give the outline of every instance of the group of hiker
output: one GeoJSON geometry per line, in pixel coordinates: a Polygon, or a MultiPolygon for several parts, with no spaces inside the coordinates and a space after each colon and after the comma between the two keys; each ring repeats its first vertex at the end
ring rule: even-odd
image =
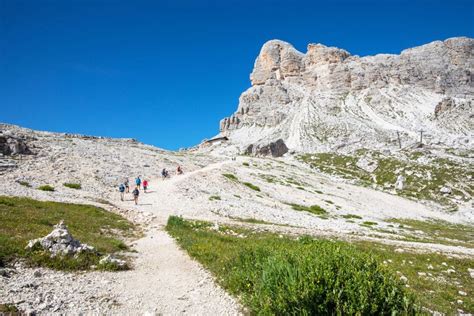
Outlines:
{"type": "MultiPolygon", "coordinates": [[[[148,180],[144,179],[142,182],[141,176],[137,176],[135,180],[135,186],[132,192],[132,193],[134,200],[135,205],[138,205],[138,198],[140,193],[140,189],[143,187],[144,194],[145,193],[147,193],[148,185],[148,180]]],[[[119,189],[121,201],[124,201],[124,197],[125,193],[130,193],[130,186],[129,179],[125,178],[123,183],[119,184],[119,189]]],[[[166,179],[170,177],[169,172],[165,169],[167,168],[163,168],[161,173],[162,179],[166,179]]],[[[183,173],[182,167],[178,165],[176,170],[176,174],[178,175],[182,175],[183,173]]]]}

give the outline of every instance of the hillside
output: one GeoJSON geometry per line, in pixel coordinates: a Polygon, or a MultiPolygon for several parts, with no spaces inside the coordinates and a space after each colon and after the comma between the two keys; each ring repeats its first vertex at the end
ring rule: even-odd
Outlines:
{"type": "MultiPolygon", "coordinates": [[[[470,311],[472,301],[457,292],[470,291],[468,266],[474,255],[473,244],[472,187],[456,174],[472,175],[472,159],[457,152],[435,151],[398,152],[392,158],[400,163],[414,161],[414,156],[422,164],[442,157],[452,164],[451,195],[439,192],[439,182],[434,183],[433,195],[409,195],[414,189],[408,185],[418,178],[408,178],[406,190],[395,190],[392,176],[384,178],[376,171],[353,170],[358,159],[371,159],[380,164],[386,163],[382,154],[371,151],[359,152],[356,160],[340,160],[336,157],[326,160],[321,156],[286,155],[281,158],[239,156],[235,157],[197,151],[170,152],[129,139],[116,139],[35,131],[3,123],[0,136],[18,150],[5,150],[1,161],[6,161],[0,175],[0,196],[24,196],[39,200],[92,204],[121,215],[142,227],[144,236],[129,243],[133,251],[127,254],[133,269],[121,272],[94,272],[74,274],[40,268],[30,268],[18,263],[1,271],[9,277],[0,277],[0,304],[14,304],[23,310],[47,313],[56,312],[102,312],[111,310],[118,313],[147,312],[203,314],[211,312],[217,314],[237,314],[242,312],[241,302],[235,296],[230,296],[214,282],[216,275],[206,271],[204,266],[190,259],[164,230],[169,216],[180,216],[189,220],[209,221],[215,232],[224,231],[230,226],[259,233],[271,232],[287,236],[309,236],[332,239],[374,247],[379,244],[417,259],[436,253],[439,270],[432,271],[451,286],[442,290],[415,273],[426,269],[409,271],[411,285],[421,292],[426,287],[434,292],[436,305],[443,311],[450,309],[450,300],[465,300],[465,310],[470,311]],[[117,187],[126,176],[132,181],[138,175],[150,181],[149,193],[141,193],[138,206],[134,205],[130,194],[121,202],[117,187]],[[447,278],[442,260],[451,263],[457,270],[447,278]],[[160,170],[166,167],[171,171],[171,179],[161,179],[160,170]],[[177,175],[174,171],[178,164],[184,168],[184,175],[177,175]],[[39,190],[42,185],[51,185],[55,191],[39,190]],[[64,183],[80,184],[80,189],[67,187],[64,183]],[[385,182],[371,183],[373,174],[385,182]]],[[[431,170],[401,165],[405,172],[435,172],[437,165],[431,170]]],[[[234,238],[246,238],[235,233],[234,238]]],[[[397,171],[397,164],[390,172],[397,171]]]]}

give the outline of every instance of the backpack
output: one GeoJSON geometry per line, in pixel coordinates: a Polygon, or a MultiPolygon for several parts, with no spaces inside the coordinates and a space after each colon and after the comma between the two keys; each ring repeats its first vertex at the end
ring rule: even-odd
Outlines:
{"type": "Polygon", "coordinates": [[[119,187],[119,191],[122,192],[126,191],[125,190],[125,187],[122,183],[119,187]]]}

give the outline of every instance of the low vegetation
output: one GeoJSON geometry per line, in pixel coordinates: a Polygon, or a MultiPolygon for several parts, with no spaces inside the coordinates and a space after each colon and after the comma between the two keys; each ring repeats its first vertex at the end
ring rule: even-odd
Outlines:
{"type": "Polygon", "coordinates": [[[80,189],[82,188],[80,183],[64,183],[63,185],[66,187],[73,189],[80,189]]]}
{"type": "Polygon", "coordinates": [[[371,226],[375,226],[379,224],[376,222],[368,221],[364,221],[361,225],[365,226],[369,226],[369,227],[371,226]]]}
{"type": "Polygon", "coordinates": [[[327,211],[321,207],[317,205],[307,206],[296,204],[289,204],[292,208],[293,210],[300,211],[305,211],[314,214],[318,215],[322,215],[327,214],[327,211]]]}
{"type": "Polygon", "coordinates": [[[474,268],[474,262],[473,258],[455,258],[435,253],[415,253],[401,250],[401,249],[383,244],[370,242],[358,242],[354,245],[362,251],[369,252],[378,257],[387,267],[396,272],[400,278],[405,277],[408,290],[417,296],[422,306],[432,311],[436,311],[448,315],[456,315],[461,313],[457,310],[464,311],[460,314],[474,314],[474,284],[468,270],[474,268]]]}
{"type": "Polygon", "coordinates": [[[422,221],[410,219],[392,219],[388,221],[395,224],[402,230],[401,235],[405,236],[406,239],[412,241],[436,243],[474,248],[474,226],[450,223],[445,221],[438,220],[422,221]]]}
{"type": "Polygon", "coordinates": [[[247,182],[242,182],[233,174],[226,173],[221,175],[232,181],[234,181],[242,184],[255,191],[256,191],[260,192],[261,190],[258,186],[251,184],[253,183],[247,182]]]}
{"type": "Polygon", "coordinates": [[[32,186],[26,181],[18,181],[19,184],[26,187],[31,188],[32,186]]]}
{"type": "Polygon", "coordinates": [[[312,167],[322,172],[348,179],[357,181],[361,184],[367,186],[375,184],[384,190],[393,190],[398,175],[402,174],[406,179],[404,189],[396,193],[409,198],[435,201],[455,210],[457,200],[469,201],[474,194],[474,186],[471,181],[466,181],[466,178],[474,179],[474,169],[472,164],[457,161],[443,158],[425,157],[426,153],[418,152],[408,152],[403,156],[397,157],[384,155],[376,151],[360,150],[352,155],[343,155],[332,153],[305,154],[298,157],[301,161],[306,162],[312,167]],[[368,157],[377,163],[378,167],[371,173],[357,167],[357,161],[363,157],[368,157]],[[451,194],[444,194],[439,191],[444,187],[452,188],[451,194]],[[419,157],[425,158],[421,163],[419,157]]]}
{"type": "Polygon", "coordinates": [[[352,214],[346,214],[341,216],[344,218],[347,219],[362,219],[362,217],[358,215],[352,214]]]}
{"type": "Polygon", "coordinates": [[[238,181],[238,179],[234,174],[224,173],[226,174],[221,174],[225,177],[230,180],[237,181],[238,181]]]}
{"type": "Polygon", "coordinates": [[[93,265],[97,265],[101,254],[108,254],[129,249],[123,241],[124,238],[130,238],[137,235],[136,227],[124,218],[118,215],[94,206],[63,203],[38,201],[26,198],[6,197],[0,197],[0,267],[8,262],[23,258],[31,266],[43,266],[55,269],[66,270],[83,270],[88,269],[93,265]],[[60,256],[53,258],[47,253],[41,250],[29,251],[25,249],[29,240],[45,236],[52,231],[54,225],[60,222],[64,220],[73,236],[82,242],[94,246],[98,253],[84,254],[77,257],[60,256]]]}
{"type": "Polygon", "coordinates": [[[52,192],[55,191],[54,187],[53,187],[49,185],[41,185],[43,186],[39,186],[38,189],[39,190],[52,192]]]}
{"type": "Polygon", "coordinates": [[[221,200],[221,197],[217,195],[213,195],[209,197],[209,200],[212,201],[217,200],[221,200]]]}
{"type": "Polygon", "coordinates": [[[188,253],[211,271],[216,277],[218,282],[231,293],[239,297],[252,313],[265,315],[270,314],[290,314],[309,315],[350,314],[369,315],[392,314],[413,314],[417,312],[414,296],[407,290],[396,274],[375,257],[345,242],[337,242],[325,240],[317,240],[307,237],[296,239],[268,233],[257,233],[234,227],[220,227],[218,231],[212,229],[210,223],[195,221],[186,221],[179,217],[170,217],[166,229],[188,253]]]}
{"type": "Polygon", "coordinates": [[[241,183],[246,186],[255,191],[256,191],[260,192],[261,190],[258,186],[251,184],[253,183],[246,182],[241,183]]]}

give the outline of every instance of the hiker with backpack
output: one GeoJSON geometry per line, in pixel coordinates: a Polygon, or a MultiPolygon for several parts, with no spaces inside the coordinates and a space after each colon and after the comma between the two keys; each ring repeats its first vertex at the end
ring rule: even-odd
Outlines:
{"type": "Polygon", "coordinates": [[[148,181],[145,179],[143,182],[143,184],[144,192],[147,193],[148,181]]]}
{"type": "Polygon", "coordinates": [[[137,188],[136,186],[132,193],[134,198],[135,205],[138,205],[139,189],[138,185],[137,188]]]}
{"type": "Polygon", "coordinates": [[[183,173],[183,171],[180,165],[178,165],[177,168],[177,173],[178,175],[182,175],[183,173]]]}
{"type": "Polygon", "coordinates": [[[124,184],[125,188],[125,192],[128,193],[129,193],[129,179],[127,178],[125,178],[125,180],[123,184],[124,184]]]}
{"type": "Polygon", "coordinates": [[[141,185],[141,181],[140,176],[138,176],[135,181],[136,183],[136,185],[139,189],[141,185]]]}
{"type": "Polygon", "coordinates": [[[168,178],[169,176],[169,174],[167,170],[165,169],[167,168],[163,168],[162,172],[161,173],[163,179],[168,178]]]}
{"type": "Polygon", "coordinates": [[[125,201],[124,200],[125,186],[122,182],[122,184],[120,184],[119,189],[121,201],[125,201]]]}

